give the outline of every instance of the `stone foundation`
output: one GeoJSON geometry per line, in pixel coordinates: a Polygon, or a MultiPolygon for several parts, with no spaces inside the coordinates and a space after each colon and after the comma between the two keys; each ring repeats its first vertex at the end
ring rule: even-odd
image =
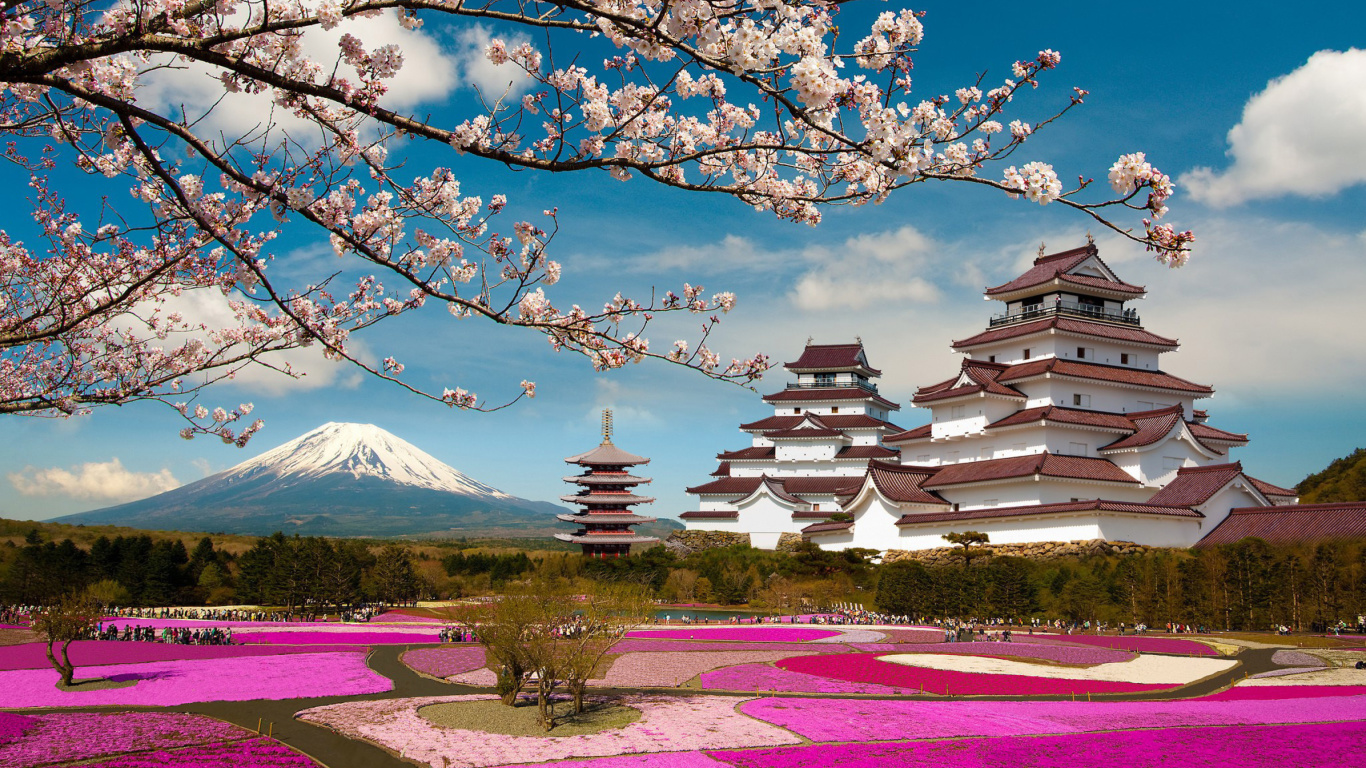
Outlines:
{"type": "MultiPolygon", "coordinates": [[[[1156,548],[1127,542],[1114,542],[1098,539],[1082,541],[1062,542],[1042,542],[1018,544],[990,544],[974,548],[973,564],[985,564],[993,556],[1010,556],[1038,560],[1047,560],[1095,555],[1120,555],[1145,553],[1156,548]]],[[[924,550],[889,550],[884,553],[881,563],[889,564],[901,561],[915,561],[930,566],[962,564],[962,547],[943,547],[924,550]]]]}
{"type": "Polygon", "coordinates": [[[775,550],[779,552],[795,552],[803,541],[803,536],[799,533],[781,533],[775,550]]]}
{"type": "Polygon", "coordinates": [[[740,544],[750,545],[750,538],[748,533],[724,531],[692,530],[672,531],[663,544],[680,557],[684,557],[695,551],[724,548],[740,544]]]}

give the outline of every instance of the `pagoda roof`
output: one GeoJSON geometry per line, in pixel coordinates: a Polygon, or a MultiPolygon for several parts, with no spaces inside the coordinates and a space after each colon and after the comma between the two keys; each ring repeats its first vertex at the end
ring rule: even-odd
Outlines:
{"type": "Polygon", "coordinates": [[[783,367],[793,372],[838,371],[862,371],[871,376],[881,376],[881,371],[870,366],[861,342],[850,344],[817,345],[808,343],[797,361],[786,363],[783,367]]]}
{"type": "Polygon", "coordinates": [[[700,495],[723,495],[733,498],[746,496],[758,488],[766,479],[779,483],[785,492],[799,498],[808,495],[833,496],[861,483],[862,478],[857,476],[785,476],[781,477],[753,476],[751,477],[727,477],[686,489],[686,493],[700,495]]]}
{"type": "Polygon", "coordinates": [[[967,462],[940,466],[937,474],[922,485],[929,490],[967,484],[1039,476],[1095,482],[1110,482],[1136,486],[1139,482],[1107,459],[1060,455],[1045,452],[1037,454],[967,462]]]}
{"type": "Polygon", "coordinates": [[[634,524],[656,522],[658,518],[642,516],[633,514],[592,513],[588,514],[579,513],[577,514],[560,514],[556,516],[558,520],[584,525],[605,524],[634,524]]]}
{"type": "Polygon", "coordinates": [[[865,488],[870,484],[884,497],[893,502],[940,505],[950,504],[936,493],[923,489],[923,484],[939,472],[941,467],[924,467],[888,464],[883,462],[871,462],[863,484],[844,495],[843,503],[853,500],[865,488]]]}
{"type": "Polygon", "coordinates": [[[1193,547],[1203,549],[1225,544],[1232,544],[1249,537],[1256,537],[1275,545],[1312,543],[1347,539],[1366,538],[1366,502],[1343,502],[1335,503],[1236,508],[1193,547]]]}
{"type": "Polygon", "coordinates": [[[1115,294],[1125,294],[1137,297],[1146,293],[1146,289],[1120,280],[1100,258],[1097,247],[1093,244],[1037,258],[1031,268],[1017,278],[999,286],[984,290],[988,297],[995,297],[1056,283],[1065,283],[1115,294]],[[1093,265],[1105,277],[1077,274],[1071,272],[1087,264],[1093,265]]]}
{"type": "Polygon", "coordinates": [[[913,440],[928,439],[932,437],[932,424],[928,424],[883,437],[883,442],[888,443],[893,443],[908,442],[913,440]]]}
{"type": "Polygon", "coordinates": [[[894,524],[898,526],[928,523],[938,523],[1042,515],[1093,512],[1103,512],[1203,519],[1203,514],[1186,507],[1104,500],[1098,500],[1004,507],[990,507],[968,510],[905,514],[894,524]]]}
{"type": "Polygon", "coordinates": [[[714,477],[726,477],[730,476],[730,465],[728,461],[721,461],[717,469],[710,475],[714,477]]]}
{"type": "Polygon", "coordinates": [[[699,519],[738,519],[738,511],[734,510],[697,510],[684,512],[679,517],[684,520],[699,519]]]}
{"type": "Polygon", "coordinates": [[[560,496],[561,500],[572,504],[610,506],[615,506],[648,503],[655,501],[654,497],[646,497],[628,493],[614,493],[591,492],[582,494],[560,496]]]}
{"type": "Polygon", "coordinates": [[[562,478],[564,482],[582,485],[635,485],[653,483],[653,479],[626,474],[588,474],[584,475],[569,476],[562,478]]]}
{"type": "MultiPolygon", "coordinates": [[[[821,414],[816,417],[820,423],[830,428],[842,431],[860,429],[880,429],[900,431],[900,428],[893,424],[864,414],[821,414]]],[[[764,432],[790,429],[801,423],[808,414],[799,415],[771,416],[739,426],[742,431],[755,431],[764,432]]]]}
{"type": "Polygon", "coordinates": [[[1050,357],[1011,365],[996,378],[1002,384],[1022,381],[1047,375],[1062,376],[1179,392],[1201,396],[1211,396],[1214,391],[1212,387],[1195,383],[1163,372],[1064,359],[1055,357],[1050,357]]]}
{"type": "Polygon", "coordinates": [[[658,542],[658,538],[633,534],[615,533],[586,534],[570,533],[555,533],[554,538],[561,541],[582,544],[629,544],[658,542]]]}
{"type": "Polygon", "coordinates": [[[792,387],[764,397],[764,401],[769,403],[786,402],[816,402],[862,400],[872,401],[890,410],[899,410],[900,406],[882,397],[875,392],[860,386],[850,386],[848,387],[792,387]]]}
{"type": "Polygon", "coordinates": [[[999,381],[1005,372],[1011,369],[1008,365],[969,359],[964,359],[960,371],[956,377],[925,387],[919,388],[913,397],[913,403],[918,405],[923,403],[973,395],[986,394],[1015,399],[1025,399],[1025,395],[1012,387],[1006,386],[999,381]]]}
{"type": "Polygon", "coordinates": [[[620,449],[610,442],[605,442],[597,447],[587,452],[566,458],[564,462],[588,466],[596,465],[624,466],[650,463],[650,459],[632,454],[620,449]]]}
{"type": "Polygon", "coordinates": [[[1053,332],[1118,341],[1166,349],[1174,349],[1180,346],[1177,340],[1163,337],[1133,326],[1108,324],[1058,315],[1049,318],[991,329],[968,338],[953,342],[951,346],[957,351],[1005,340],[1053,332]]]}

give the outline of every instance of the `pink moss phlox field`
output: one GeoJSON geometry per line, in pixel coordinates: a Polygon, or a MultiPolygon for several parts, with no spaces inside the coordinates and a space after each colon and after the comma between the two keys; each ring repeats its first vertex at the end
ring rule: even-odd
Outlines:
{"type": "Polygon", "coordinates": [[[310,758],[293,750],[276,740],[262,737],[232,743],[204,745],[170,751],[162,751],[124,756],[89,764],[84,768],[222,768],[227,765],[242,768],[319,768],[319,764],[310,758]]]}
{"type": "MultiPolygon", "coordinates": [[[[250,645],[202,646],[147,642],[97,641],[77,641],[70,646],[70,659],[79,669],[87,666],[195,659],[214,659],[285,654],[354,651],[349,645],[339,644],[329,646],[309,645],[250,645]]],[[[20,669],[38,669],[51,668],[45,654],[45,643],[27,643],[22,645],[9,646],[0,651],[0,671],[20,669]]]]}
{"type": "Polygon", "coordinates": [[[445,623],[443,620],[436,617],[425,615],[418,615],[406,613],[400,610],[393,610],[374,616],[369,623],[400,622],[410,623],[414,622],[423,623],[445,623]]]}
{"type": "Polygon", "coordinates": [[[4,691],[4,705],[15,708],[112,705],[167,706],[193,702],[299,698],[364,694],[390,690],[393,682],[367,668],[361,651],[261,656],[208,660],[186,660],[77,668],[77,679],[107,678],[115,682],[136,681],[131,687],[66,692],[55,687],[59,677],[53,669],[0,671],[0,691],[4,691]]]}
{"type": "Polygon", "coordinates": [[[1013,638],[1018,641],[1049,644],[1068,643],[1127,650],[1142,653],[1154,653],[1208,656],[1217,656],[1220,654],[1210,646],[1197,641],[1171,637],[1147,635],[1131,636],[1060,635],[1030,635],[1015,633],[1013,638]]]}
{"type": "Polygon", "coordinates": [[[917,628],[896,628],[879,630],[886,635],[888,640],[897,643],[941,643],[944,639],[944,632],[936,628],[917,628]]]}
{"type": "Polygon", "coordinates": [[[835,637],[842,633],[833,630],[801,627],[782,627],[766,625],[749,627],[710,627],[686,628],[666,630],[638,630],[627,633],[627,637],[647,639],[652,638],[662,639],[707,640],[723,641],[730,640],[757,642],[800,642],[835,637]]]}
{"type": "MultiPolygon", "coordinates": [[[[729,768],[729,764],[716,760],[702,752],[691,751],[689,752],[661,752],[610,757],[593,760],[572,760],[553,763],[553,768],[729,768]]],[[[522,768],[522,766],[539,765],[544,768],[544,764],[520,764],[504,766],[499,768],[522,768]]]]}
{"type": "MultiPolygon", "coordinates": [[[[653,640],[633,638],[626,638],[612,647],[611,653],[650,652],[750,651],[807,651],[816,650],[809,644],[795,643],[730,642],[716,642],[677,640],[653,640]]],[[[832,653],[847,652],[847,648],[840,644],[821,644],[818,651],[822,653],[832,653]]]]}
{"type": "Polygon", "coordinates": [[[28,730],[37,725],[39,721],[29,716],[0,712],[0,745],[15,741],[25,734],[28,730]]]}
{"type": "Polygon", "coordinates": [[[357,645],[403,644],[423,644],[440,642],[438,632],[421,632],[371,631],[367,632],[345,631],[343,632],[260,632],[242,633],[235,636],[235,642],[246,644],[334,644],[357,645]]]}
{"type": "Polygon", "coordinates": [[[159,630],[163,628],[186,628],[190,629],[215,627],[240,629],[245,628],[277,629],[296,628],[327,628],[338,629],[348,627],[363,627],[364,625],[322,621],[310,622],[294,621],[288,622],[226,621],[202,619],[149,618],[123,617],[115,616],[102,619],[102,624],[106,627],[112,625],[121,629],[126,625],[155,628],[159,630]]]}
{"type": "Polygon", "coordinates": [[[1014,658],[1019,657],[1045,660],[1067,664],[1095,664],[1130,661],[1136,657],[1131,651],[1084,646],[1021,644],[1001,642],[963,642],[965,643],[913,644],[865,644],[851,643],[850,647],[860,651],[890,653],[933,653],[1014,658]]]}
{"type": "Polygon", "coordinates": [[[400,659],[404,664],[418,672],[436,677],[444,678],[463,673],[475,671],[485,666],[486,662],[485,652],[482,646],[450,646],[438,648],[416,649],[405,652],[400,659]]]}
{"type": "Polygon", "coordinates": [[[1281,700],[1213,701],[1213,697],[1174,701],[950,701],[784,698],[780,697],[751,700],[741,706],[742,713],[778,725],[816,742],[1015,736],[1134,729],[1151,729],[1366,720],[1366,697],[1346,696],[1313,701],[1281,700]]]}
{"type": "MultiPolygon", "coordinates": [[[[631,653],[623,655],[615,661],[604,676],[601,685],[608,687],[676,687],[706,671],[738,664],[771,662],[793,657],[793,651],[737,651],[731,652],[663,653],[631,653]]],[[[814,649],[806,653],[819,653],[814,649]]]]}
{"type": "Polygon", "coordinates": [[[1347,755],[1360,755],[1366,728],[1362,723],[1326,723],[1309,725],[1182,728],[1159,731],[1130,731],[1086,734],[873,744],[822,745],[795,749],[769,749],[711,754],[739,768],[881,768],[888,766],[953,766],[957,768],[999,768],[1003,766],[1030,766],[1040,768],[1069,768],[1094,764],[1102,757],[1105,764],[1159,768],[1170,765],[1195,766],[1202,768],[1263,768],[1272,764],[1284,768],[1312,768],[1340,764],[1347,755]]]}
{"type": "Polygon", "coordinates": [[[764,691],[853,694],[893,695],[905,692],[891,687],[869,683],[857,683],[780,669],[766,664],[742,664],[701,674],[700,678],[703,689],[743,691],[764,691]]]}
{"type": "Polygon", "coordinates": [[[1120,693],[1169,689],[1177,686],[1169,684],[1156,685],[1111,681],[1075,680],[1014,675],[995,675],[938,670],[879,661],[876,654],[851,654],[844,655],[788,658],[776,662],[774,666],[792,671],[855,682],[880,684],[908,690],[944,695],[1062,695],[1092,693],[1120,693]]]}
{"type": "Polygon", "coordinates": [[[640,721],[587,736],[512,736],[435,726],[417,713],[420,707],[438,703],[494,699],[489,694],[348,702],[306,710],[297,714],[298,719],[333,729],[349,737],[370,740],[410,760],[442,768],[466,768],[549,761],[569,758],[600,757],[644,753],[673,752],[794,744],[800,741],[788,732],[734,711],[741,699],[718,696],[665,697],[635,696],[622,697],[619,702],[642,711],[640,721]]]}
{"type": "Polygon", "coordinates": [[[1274,664],[1296,667],[1324,667],[1328,664],[1319,657],[1311,654],[1293,650],[1278,650],[1273,653],[1272,660],[1274,664]]]}
{"type": "Polygon", "coordinates": [[[120,712],[116,713],[56,713],[31,716],[35,722],[23,739],[0,746],[0,766],[13,767],[78,762],[138,751],[169,749],[243,739],[252,734],[241,728],[203,715],[153,712],[120,712]]]}
{"type": "Polygon", "coordinates": [[[1342,697],[1353,697],[1366,695],[1366,686],[1351,686],[1278,685],[1274,686],[1237,686],[1221,692],[1200,698],[1199,701],[1268,701],[1290,699],[1342,697]]]}

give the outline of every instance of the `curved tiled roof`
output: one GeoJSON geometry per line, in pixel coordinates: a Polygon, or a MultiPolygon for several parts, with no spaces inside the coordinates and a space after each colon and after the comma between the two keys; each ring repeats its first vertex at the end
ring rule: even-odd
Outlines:
{"type": "Polygon", "coordinates": [[[718,453],[717,458],[723,461],[771,460],[776,458],[776,449],[771,446],[753,446],[742,449],[718,453]]]}
{"type": "Polygon", "coordinates": [[[700,510],[698,511],[688,511],[681,513],[680,518],[685,520],[696,519],[738,519],[738,511],[734,510],[700,510]]]}
{"type": "MultiPolygon", "coordinates": [[[[948,502],[938,495],[923,488],[923,483],[934,476],[941,469],[937,467],[925,467],[890,465],[880,462],[870,463],[866,482],[871,482],[884,497],[895,502],[941,505],[948,506],[948,502]]],[[[856,489],[846,497],[850,500],[857,495],[859,489],[856,489]]]]}
{"type": "Polygon", "coordinates": [[[1207,424],[1188,420],[1188,425],[1193,435],[1203,441],[1212,441],[1236,443],[1248,443],[1248,437],[1246,433],[1234,433],[1212,427],[1207,424]]]}
{"type": "Polygon", "coordinates": [[[795,428],[784,430],[777,430],[765,433],[765,437],[772,439],[805,439],[824,438],[847,437],[843,432],[836,429],[824,428],[795,428]]]}
{"type": "Polygon", "coordinates": [[[1203,518],[1203,514],[1185,507],[1177,507],[1146,503],[1137,503],[1102,500],[1085,501],[1005,507],[991,507],[969,510],[932,513],[913,513],[901,516],[895,524],[899,526],[921,523],[934,523],[1018,517],[1022,516],[1094,511],[1190,518],[1203,518]]]}
{"type": "Polygon", "coordinates": [[[564,462],[583,465],[608,465],[623,466],[649,463],[650,459],[629,453],[618,448],[611,443],[604,443],[587,452],[566,458],[564,462]]]}
{"type": "Polygon", "coordinates": [[[828,533],[838,531],[847,530],[853,528],[853,522],[846,521],[840,522],[816,522],[801,529],[802,534],[828,533]]]}
{"type": "Polygon", "coordinates": [[[900,442],[929,438],[932,434],[932,424],[925,425],[884,437],[883,441],[887,443],[900,442]]]}
{"type": "Polygon", "coordinates": [[[875,376],[880,376],[881,372],[867,364],[863,347],[861,343],[826,345],[808,344],[797,361],[787,363],[783,366],[790,371],[843,370],[863,369],[875,376]]]}
{"type": "MultiPolygon", "coordinates": [[[[862,476],[790,476],[769,478],[781,483],[786,492],[795,496],[814,495],[827,496],[840,493],[862,482],[862,476]]],[[[766,476],[726,477],[686,489],[688,494],[709,495],[725,495],[733,498],[743,496],[753,492],[764,480],[766,476]]]]}
{"type": "Polygon", "coordinates": [[[1249,537],[1260,538],[1274,545],[1313,543],[1324,541],[1366,538],[1366,502],[1346,502],[1340,503],[1297,505],[1283,505],[1267,507],[1236,508],[1222,521],[1194,546],[1198,549],[1233,543],[1249,537]]]}
{"type": "Polygon", "coordinates": [[[1135,426],[1125,414],[1086,410],[1050,405],[1021,410],[986,426],[987,430],[1045,422],[1128,431],[1134,430],[1135,426]]]}
{"type": "Polygon", "coordinates": [[[562,481],[579,485],[635,485],[653,483],[653,479],[624,474],[610,474],[594,473],[594,474],[563,477],[562,481]]]}
{"type": "Polygon", "coordinates": [[[571,504],[586,505],[614,506],[649,503],[654,501],[654,497],[646,497],[628,493],[613,493],[592,492],[584,494],[560,496],[561,500],[571,504]]]}
{"type": "Polygon", "coordinates": [[[726,477],[730,476],[730,464],[726,461],[721,461],[717,469],[712,474],[713,477],[726,477]]]}
{"type": "Polygon", "coordinates": [[[1038,258],[1030,269],[1015,279],[999,286],[985,289],[986,296],[995,296],[1021,290],[1051,282],[1056,279],[1092,288],[1100,288],[1108,291],[1138,295],[1145,293],[1145,288],[1120,281],[1081,275],[1068,274],[1071,270],[1094,256],[1099,262],[1098,249],[1092,244],[1082,247],[1038,258]]]}
{"type": "Polygon", "coordinates": [[[1179,404],[1166,408],[1127,414],[1136,431],[1131,434],[1099,449],[1104,451],[1143,447],[1158,442],[1172,432],[1177,425],[1184,423],[1184,410],[1179,404]]]}
{"type": "Polygon", "coordinates": [[[928,490],[979,482],[1027,477],[1036,475],[1067,479],[1134,484],[1139,482],[1107,459],[1059,455],[1046,452],[1036,454],[946,465],[940,467],[938,473],[923,484],[928,490]]]}
{"type": "Polygon", "coordinates": [[[1050,318],[992,329],[965,339],[953,342],[952,349],[961,350],[980,345],[1056,330],[1061,332],[1164,348],[1175,348],[1179,346],[1178,340],[1163,337],[1133,326],[1123,325],[1113,325],[1062,316],[1055,316],[1050,318]]]}
{"type": "Polygon", "coordinates": [[[1253,477],[1245,475],[1255,488],[1265,496],[1272,497],[1298,497],[1299,493],[1296,489],[1280,487],[1253,477]]]}
{"type": "MultiPolygon", "coordinates": [[[[895,431],[901,431],[897,425],[863,414],[821,414],[815,418],[828,427],[839,430],[862,429],[885,429],[895,431]]],[[[807,414],[800,415],[772,416],[753,422],[743,424],[739,427],[743,431],[770,431],[790,429],[803,422],[807,414]]]]}
{"type": "Polygon", "coordinates": [[[959,375],[943,382],[918,389],[911,402],[918,404],[974,394],[983,393],[1018,399],[1022,399],[1026,396],[1017,390],[1000,383],[1000,377],[1011,367],[1007,365],[968,359],[963,361],[959,375]],[[959,384],[964,378],[968,382],[959,384]]]}
{"type": "Polygon", "coordinates": [[[769,403],[782,402],[813,402],[863,400],[869,400],[891,410],[899,410],[900,406],[867,389],[861,387],[803,388],[786,389],[763,397],[764,401],[769,403]]]}
{"type": "Polygon", "coordinates": [[[996,379],[1003,384],[1023,380],[1047,374],[1111,382],[1208,396],[1214,392],[1213,387],[1197,384],[1162,372],[1049,357],[1033,361],[1012,365],[996,379]]]}
{"type": "Polygon", "coordinates": [[[1183,467],[1177,470],[1177,476],[1149,499],[1150,503],[1180,506],[1196,506],[1209,500],[1212,496],[1242,473],[1242,467],[1240,461],[1201,467],[1183,467]]]}

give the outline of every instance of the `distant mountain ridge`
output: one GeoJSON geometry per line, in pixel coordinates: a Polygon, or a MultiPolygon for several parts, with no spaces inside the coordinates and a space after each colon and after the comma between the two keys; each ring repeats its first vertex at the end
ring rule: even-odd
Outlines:
{"type": "Polygon", "coordinates": [[[1334,460],[1323,470],[1308,476],[1296,486],[1299,493],[1301,503],[1329,503],[1359,501],[1366,501],[1366,449],[1359,448],[1347,456],[1334,460]]]}
{"type": "Polygon", "coordinates": [[[374,425],[331,422],[226,471],[146,499],[59,518],[59,522],[124,525],[141,528],[267,535],[277,530],[308,535],[389,537],[415,535],[546,537],[558,524],[553,515],[567,511],[558,505],[518,498],[467,476],[398,437],[374,425]]]}

